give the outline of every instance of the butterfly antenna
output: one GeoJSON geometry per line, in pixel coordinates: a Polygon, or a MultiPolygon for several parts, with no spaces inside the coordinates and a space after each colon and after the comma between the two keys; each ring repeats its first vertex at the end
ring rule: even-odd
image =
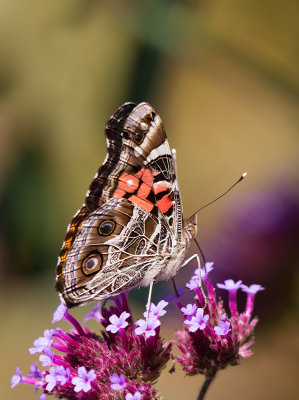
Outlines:
{"type": "Polygon", "coordinates": [[[189,219],[190,219],[199,212],[208,206],[212,204],[224,196],[229,192],[239,183],[247,176],[247,172],[244,172],[238,180],[223,193],[215,199],[206,204],[200,208],[194,213],[193,213],[189,219]]]}

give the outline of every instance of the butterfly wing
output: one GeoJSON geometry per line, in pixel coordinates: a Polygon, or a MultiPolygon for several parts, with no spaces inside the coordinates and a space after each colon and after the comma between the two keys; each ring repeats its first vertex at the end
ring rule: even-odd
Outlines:
{"type": "Polygon", "coordinates": [[[57,289],[69,306],[89,302],[116,294],[140,284],[147,285],[155,278],[166,278],[176,273],[186,247],[182,233],[181,201],[176,179],[174,165],[166,135],[160,118],[149,104],[143,102],[137,106],[132,103],[126,103],[117,110],[107,123],[106,130],[108,153],[104,162],[91,184],[83,206],[72,220],[61,252],[57,270],[57,289]]]}

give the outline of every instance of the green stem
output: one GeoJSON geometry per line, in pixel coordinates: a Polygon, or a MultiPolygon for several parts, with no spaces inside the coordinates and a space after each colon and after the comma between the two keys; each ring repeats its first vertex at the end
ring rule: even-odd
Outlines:
{"type": "Polygon", "coordinates": [[[215,370],[212,375],[211,375],[207,377],[206,378],[203,385],[201,389],[198,397],[197,400],[203,400],[208,389],[210,385],[214,379],[216,375],[217,370],[215,370]]]}

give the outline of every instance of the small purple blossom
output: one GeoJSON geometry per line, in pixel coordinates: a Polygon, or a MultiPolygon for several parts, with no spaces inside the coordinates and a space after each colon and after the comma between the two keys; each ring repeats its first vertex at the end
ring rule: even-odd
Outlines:
{"type": "Polygon", "coordinates": [[[198,288],[199,286],[199,279],[198,275],[194,275],[194,277],[193,275],[188,283],[186,283],[186,287],[190,290],[194,290],[198,288]]]}
{"type": "Polygon", "coordinates": [[[53,341],[52,338],[54,331],[53,329],[49,330],[48,329],[44,331],[44,337],[40,337],[33,342],[34,347],[29,349],[30,354],[40,353],[46,349],[49,349],[53,341]]]}
{"type": "Polygon", "coordinates": [[[156,336],[156,328],[160,326],[161,324],[160,320],[154,317],[150,314],[149,313],[149,317],[147,327],[146,325],[146,321],[142,319],[137,320],[135,325],[139,326],[135,329],[135,333],[138,335],[144,334],[146,339],[147,339],[152,336],[156,336]]]}
{"type": "Polygon", "coordinates": [[[90,319],[95,319],[102,323],[103,319],[103,318],[99,310],[99,308],[100,302],[97,302],[95,306],[93,306],[92,310],[88,313],[87,313],[83,319],[84,322],[90,319]]]}
{"type": "Polygon", "coordinates": [[[68,308],[62,303],[61,303],[54,312],[53,315],[52,323],[54,323],[59,321],[63,319],[65,315],[68,310],[68,308]]]}
{"type": "Polygon", "coordinates": [[[41,362],[43,367],[51,366],[52,363],[54,359],[54,354],[51,349],[47,348],[42,352],[44,353],[39,356],[39,361],[41,362]]]}
{"type": "Polygon", "coordinates": [[[202,276],[203,278],[207,276],[213,269],[214,262],[207,262],[206,261],[205,266],[202,271],[202,276]]]}
{"type": "Polygon", "coordinates": [[[199,329],[201,330],[205,329],[206,325],[207,320],[208,322],[209,316],[208,314],[204,315],[204,311],[203,308],[198,308],[195,316],[193,316],[191,320],[188,319],[184,321],[184,323],[190,325],[189,330],[190,332],[194,332],[199,329]]]}
{"type": "Polygon", "coordinates": [[[12,376],[11,381],[11,388],[13,388],[22,382],[22,373],[19,367],[17,367],[16,370],[16,374],[12,376]]]}
{"type": "Polygon", "coordinates": [[[125,388],[126,388],[127,385],[125,381],[125,376],[123,375],[119,375],[116,373],[114,373],[109,379],[112,384],[110,386],[112,390],[121,390],[125,388]]]}
{"type": "Polygon", "coordinates": [[[51,392],[53,390],[57,383],[56,376],[56,369],[53,367],[52,366],[49,370],[49,375],[48,373],[45,377],[45,381],[47,382],[46,390],[49,392],[51,392]]]}
{"type": "Polygon", "coordinates": [[[36,362],[32,364],[31,364],[29,373],[28,373],[27,377],[32,378],[40,378],[42,377],[41,372],[37,366],[37,362],[36,362]]]}
{"type": "Polygon", "coordinates": [[[41,393],[40,400],[47,400],[46,396],[44,393],[42,395],[41,393]]]}
{"type": "MultiPolygon", "coordinates": [[[[157,318],[162,316],[166,314],[167,311],[163,309],[169,304],[169,303],[164,300],[161,300],[157,305],[157,306],[153,303],[150,304],[150,307],[149,314],[157,318]]],[[[144,317],[147,317],[147,311],[146,311],[143,313],[144,317]]]]}
{"type": "Polygon", "coordinates": [[[75,392],[80,392],[82,389],[84,392],[88,392],[91,388],[91,382],[96,379],[96,375],[93,369],[91,369],[88,373],[84,366],[82,366],[78,368],[78,376],[73,378],[72,379],[72,384],[75,386],[74,389],[75,392]]]}
{"type": "Polygon", "coordinates": [[[188,318],[186,319],[191,319],[191,317],[195,315],[197,309],[197,305],[195,304],[187,304],[187,306],[181,308],[181,312],[188,318]]]}
{"type": "Polygon", "coordinates": [[[126,394],[125,400],[141,400],[141,393],[138,391],[133,394],[135,395],[133,395],[130,393],[126,394]]]}
{"type": "Polygon", "coordinates": [[[224,289],[230,291],[234,291],[240,288],[242,284],[242,281],[240,280],[236,282],[233,281],[235,280],[229,279],[224,281],[224,284],[220,283],[218,283],[216,284],[218,288],[224,289]]]}
{"type": "Polygon", "coordinates": [[[217,327],[216,325],[214,328],[215,333],[220,336],[224,336],[225,335],[230,331],[231,331],[230,324],[230,322],[226,320],[220,320],[217,327]]]}
{"type": "MultiPolygon", "coordinates": [[[[203,268],[200,268],[201,277],[204,278],[208,275],[208,273],[212,271],[214,263],[212,262],[207,262],[203,268]]],[[[196,268],[193,273],[198,277],[199,275],[199,270],[200,269],[196,268]]]]}
{"type": "Polygon", "coordinates": [[[111,324],[106,327],[106,331],[110,331],[115,334],[116,333],[121,329],[123,329],[128,326],[128,322],[125,320],[130,317],[130,314],[124,311],[118,318],[118,316],[114,314],[109,317],[109,320],[111,324]]]}
{"type": "Polygon", "coordinates": [[[70,374],[70,369],[68,368],[64,368],[63,366],[59,366],[57,367],[56,368],[56,381],[60,383],[61,385],[65,385],[68,380],[69,380],[70,374]]]}
{"type": "Polygon", "coordinates": [[[252,284],[249,288],[248,286],[243,284],[242,286],[241,284],[242,291],[247,293],[247,302],[246,307],[245,314],[247,318],[250,318],[253,310],[255,294],[260,291],[265,290],[263,289],[265,288],[258,284],[252,284]]]}
{"type": "Polygon", "coordinates": [[[265,288],[258,284],[253,284],[248,287],[247,285],[243,284],[241,286],[242,291],[247,293],[248,294],[255,294],[260,291],[265,290],[265,288]]]}

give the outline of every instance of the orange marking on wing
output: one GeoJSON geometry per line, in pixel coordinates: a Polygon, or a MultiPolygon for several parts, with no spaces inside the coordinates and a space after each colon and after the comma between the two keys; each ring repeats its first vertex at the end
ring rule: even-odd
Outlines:
{"type": "Polygon", "coordinates": [[[144,183],[143,182],[138,190],[137,195],[137,196],[143,199],[146,199],[149,194],[150,193],[152,188],[146,184],[144,183]]]}
{"type": "Polygon", "coordinates": [[[169,193],[165,195],[164,195],[162,199],[158,200],[157,203],[158,207],[162,213],[166,213],[171,207],[173,204],[171,200],[169,198],[170,193],[169,193]]]}
{"type": "Polygon", "coordinates": [[[153,185],[153,177],[149,169],[145,169],[141,179],[143,179],[141,180],[149,186],[152,187],[153,185]]]}
{"type": "MultiPolygon", "coordinates": [[[[72,224],[67,233],[67,235],[71,234],[71,235],[65,242],[63,249],[61,250],[60,257],[60,264],[64,263],[66,259],[68,252],[75,238],[75,233],[80,229],[83,222],[82,220],[77,226],[76,223],[72,224]],[[61,253],[64,252],[63,254],[61,253]]],[[[61,277],[63,275],[63,271],[62,273],[61,277]]]]}
{"type": "Polygon", "coordinates": [[[134,192],[138,189],[140,181],[139,178],[133,175],[128,174],[128,173],[125,172],[120,176],[118,184],[118,189],[122,190],[129,193],[133,193],[134,192]]]}
{"type": "Polygon", "coordinates": [[[161,182],[157,182],[156,184],[155,182],[154,189],[154,193],[157,194],[163,191],[168,190],[170,189],[170,185],[165,184],[167,183],[161,182]]]}
{"type": "Polygon", "coordinates": [[[154,206],[153,204],[146,200],[136,196],[137,195],[133,195],[131,196],[130,196],[128,200],[129,200],[133,203],[139,206],[145,210],[149,212],[152,211],[152,210],[154,206]]]}
{"type": "Polygon", "coordinates": [[[139,170],[134,176],[140,179],[142,176],[145,170],[144,168],[143,168],[139,170]]]}
{"type": "Polygon", "coordinates": [[[120,198],[122,198],[125,194],[126,192],[125,191],[120,189],[116,189],[113,195],[113,197],[120,198]]]}

